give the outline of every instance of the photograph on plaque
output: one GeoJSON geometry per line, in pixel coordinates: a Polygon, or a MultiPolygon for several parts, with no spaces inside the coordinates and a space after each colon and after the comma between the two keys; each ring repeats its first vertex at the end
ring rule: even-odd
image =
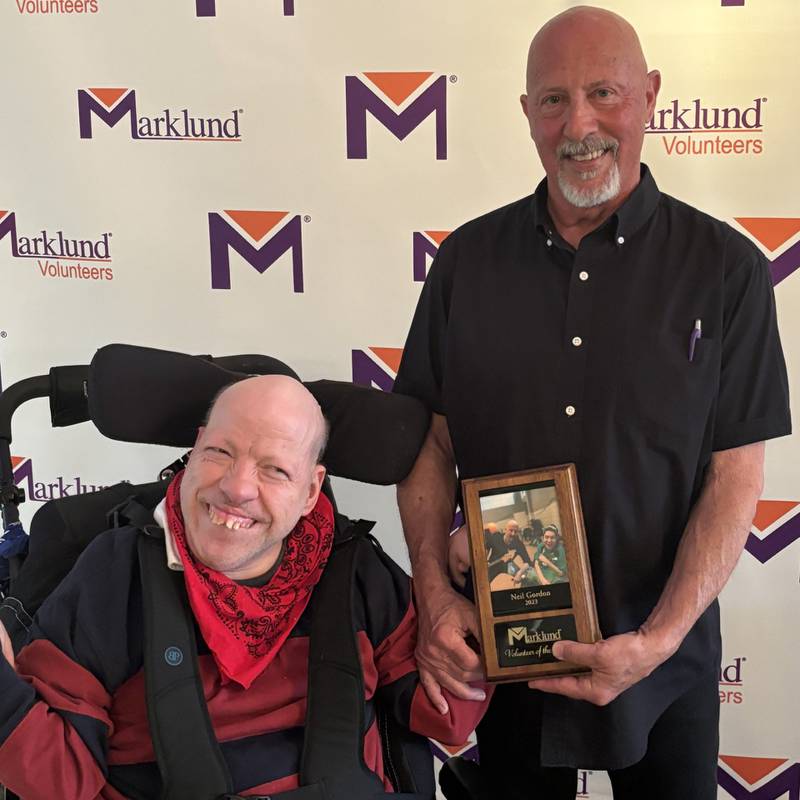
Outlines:
{"type": "Polygon", "coordinates": [[[561,533],[561,519],[554,480],[517,487],[511,492],[504,488],[479,491],[479,497],[492,606],[496,615],[512,614],[537,609],[567,608],[572,605],[566,554],[561,533]]]}
{"type": "Polygon", "coordinates": [[[552,648],[555,641],[597,642],[600,637],[575,465],[565,465],[465,480],[462,484],[472,564],[472,573],[481,631],[481,651],[488,681],[530,680],[541,677],[587,671],[584,667],[555,659],[552,648]]]}

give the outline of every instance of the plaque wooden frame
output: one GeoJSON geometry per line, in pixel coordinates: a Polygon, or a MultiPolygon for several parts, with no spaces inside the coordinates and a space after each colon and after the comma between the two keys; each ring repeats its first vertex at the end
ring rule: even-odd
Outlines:
{"type": "MultiPolygon", "coordinates": [[[[569,662],[555,660],[551,653],[552,643],[562,638],[591,643],[601,640],[575,466],[571,463],[549,467],[464,480],[462,484],[465,513],[469,536],[473,581],[481,631],[481,652],[487,679],[491,682],[508,682],[587,672],[587,668],[569,662]],[[523,494],[538,490],[554,491],[557,513],[561,524],[559,532],[567,569],[561,573],[567,580],[558,577],[557,566],[551,584],[538,583],[534,568],[518,570],[529,580],[536,580],[538,585],[499,590],[490,586],[489,537],[503,534],[484,533],[485,522],[481,499],[501,495],[524,499],[523,494]]],[[[527,560],[539,561],[540,554],[548,555],[543,543],[532,560],[532,551],[525,543],[527,560]]],[[[506,575],[494,575],[495,588],[499,578],[506,575]]]]}

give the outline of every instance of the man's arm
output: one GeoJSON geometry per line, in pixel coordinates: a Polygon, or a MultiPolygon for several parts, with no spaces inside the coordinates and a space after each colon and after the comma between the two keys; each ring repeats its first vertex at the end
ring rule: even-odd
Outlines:
{"type": "Polygon", "coordinates": [[[449,528],[453,518],[456,489],[455,460],[445,417],[434,413],[426,439],[410,474],[398,487],[397,495],[401,519],[411,561],[419,619],[419,637],[416,652],[421,682],[431,701],[441,713],[447,713],[448,706],[440,687],[445,687],[457,697],[476,700],[483,699],[484,691],[470,687],[466,682],[481,679],[479,656],[463,641],[471,633],[477,637],[479,630],[475,607],[452,589],[448,576],[448,548],[449,528]]]}
{"type": "Polygon", "coordinates": [[[698,618],[720,592],[733,570],[744,547],[763,485],[764,442],[760,442],[713,453],[701,494],[692,511],[680,542],[672,570],[658,603],[639,630],[615,636],[595,644],[561,642],[554,644],[553,653],[559,658],[592,667],[592,673],[580,676],[538,680],[529,684],[534,688],[604,705],[650,673],[674,653],[698,618]]]}

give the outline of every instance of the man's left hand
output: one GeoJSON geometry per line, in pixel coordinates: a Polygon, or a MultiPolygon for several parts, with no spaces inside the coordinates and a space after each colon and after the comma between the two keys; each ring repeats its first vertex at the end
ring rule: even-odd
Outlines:
{"type": "Polygon", "coordinates": [[[560,660],[568,661],[591,668],[591,673],[581,675],[539,679],[528,683],[529,687],[593,703],[600,706],[606,705],[627,689],[648,675],[671,654],[657,646],[641,630],[611,637],[593,644],[564,641],[553,643],[553,654],[560,660]]]}

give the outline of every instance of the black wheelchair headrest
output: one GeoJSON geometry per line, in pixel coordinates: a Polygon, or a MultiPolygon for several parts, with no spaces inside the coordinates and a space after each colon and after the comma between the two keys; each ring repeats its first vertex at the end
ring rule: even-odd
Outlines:
{"type": "MultiPolygon", "coordinates": [[[[101,433],[112,439],[131,442],[191,447],[213,399],[222,388],[253,374],[281,374],[297,377],[296,373],[280,360],[264,356],[238,356],[216,359],[123,344],[112,344],[98,350],[89,367],[87,390],[90,418],[101,433]]],[[[303,383],[317,400],[330,424],[330,437],[325,459],[328,470],[332,475],[370,483],[388,485],[401,481],[409,472],[423,443],[429,424],[429,413],[417,399],[337,381],[320,380],[303,383]]]]}

